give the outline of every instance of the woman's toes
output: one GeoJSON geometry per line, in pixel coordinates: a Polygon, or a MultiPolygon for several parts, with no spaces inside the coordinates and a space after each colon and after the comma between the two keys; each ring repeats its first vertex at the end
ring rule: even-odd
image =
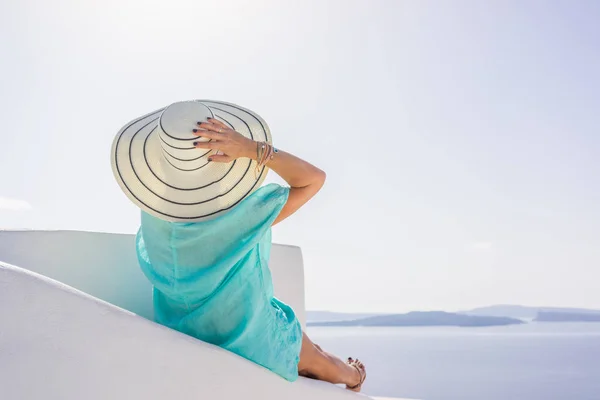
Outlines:
{"type": "Polygon", "coordinates": [[[362,385],[362,383],[366,377],[366,370],[364,365],[361,361],[357,359],[353,359],[352,357],[348,357],[348,364],[353,367],[356,377],[356,382],[353,386],[347,385],[347,389],[357,392],[360,392],[362,385]]]}

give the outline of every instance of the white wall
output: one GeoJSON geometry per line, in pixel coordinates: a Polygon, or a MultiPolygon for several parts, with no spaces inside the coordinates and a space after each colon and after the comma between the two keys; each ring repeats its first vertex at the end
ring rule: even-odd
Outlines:
{"type": "MultiPolygon", "coordinates": [[[[133,236],[69,231],[0,231],[0,399],[21,400],[160,400],[165,399],[272,400],[339,400],[356,398],[356,394],[327,383],[301,378],[296,383],[290,383],[261,367],[234,354],[152,322],[151,287],[139,269],[135,257],[133,236]]],[[[296,247],[275,245],[272,252],[271,265],[276,295],[294,307],[301,321],[305,322],[303,265],[300,249],[296,247]]]]}
{"type": "MultiPolygon", "coordinates": [[[[0,231],[0,261],[15,265],[57,280],[91,295],[150,319],[153,319],[151,285],[142,273],[138,265],[135,252],[135,235],[130,235],[72,231],[0,231]]],[[[291,305],[295,310],[300,321],[305,326],[304,281],[302,255],[299,247],[274,244],[270,264],[273,277],[276,296],[291,305]]]]}
{"type": "Polygon", "coordinates": [[[155,323],[35,273],[0,262],[0,398],[10,400],[155,400],[175,399],[263,400],[339,400],[355,398],[355,394],[333,385],[301,378],[295,383],[288,382],[267,370],[236,355],[155,323]]]}

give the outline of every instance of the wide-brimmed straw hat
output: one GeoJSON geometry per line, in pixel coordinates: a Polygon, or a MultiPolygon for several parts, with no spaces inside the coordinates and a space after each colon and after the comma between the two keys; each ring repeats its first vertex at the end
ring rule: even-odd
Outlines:
{"type": "Polygon", "coordinates": [[[111,156],[112,169],[117,182],[129,199],[144,211],[163,220],[185,222],[200,221],[215,217],[232,208],[261,185],[268,171],[265,166],[256,171],[257,162],[248,158],[240,158],[229,163],[209,162],[207,157],[215,151],[196,148],[192,142],[209,140],[194,134],[193,129],[197,128],[197,122],[215,118],[241,134],[255,141],[272,142],[270,131],[265,121],[256,113],[234,104],[208,100],[178,102],[133,120],[120,129],[113,142],[111,156]]]}

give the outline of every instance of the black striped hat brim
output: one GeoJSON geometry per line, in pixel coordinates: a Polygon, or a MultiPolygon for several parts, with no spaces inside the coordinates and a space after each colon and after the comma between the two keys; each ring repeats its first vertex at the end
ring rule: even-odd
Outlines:
{"type": "MultiPolygon", "coordinates": [[[[128,198],[144,211],[159,218],[174,221],[201,221],[215,216],[232,208],[261,185],[268,171],[264,166],[255,177],[256,162],[249,159],[238,159],[229,164],[214,165],[208,166],[206,159],[208,152],[191,147],[189,159],[185,150],[185,164],[191,164],[189,169],[176,166],[161,154],[163,150],[168,153],[171,142],[160,144],[161,139],[156,132],[162,108],[134,120],[123,127],[116,136],[113,142],[111,157],[113,173],[118,183],[128,198]]],[[[271,142],[270,131],[265,121],[252,111],[230,103],[204,100],[196,100],[209,107],[215,117],[254,140],[271,142]]],[[[187,145],[177,150],[187,149],[187,145]]]]}

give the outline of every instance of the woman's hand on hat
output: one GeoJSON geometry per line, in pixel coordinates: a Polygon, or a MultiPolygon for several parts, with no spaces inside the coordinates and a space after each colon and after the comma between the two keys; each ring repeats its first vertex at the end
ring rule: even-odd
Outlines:
{"type": "Polygon", "coordinates": [[[198,122],[199,129],[194,129],[194,134],[203,138],[210,139],[210,141],[198,141],[193,143],[196,148],[203,149],[208,149],[220,152],[224,154],[211,154],[208,159],[210,161],[227,163],[242,157],[252,157],[256,150],[256,143],[252,140],[235,131],[217,119],[210,118],[205,122],[198,122]]]}

